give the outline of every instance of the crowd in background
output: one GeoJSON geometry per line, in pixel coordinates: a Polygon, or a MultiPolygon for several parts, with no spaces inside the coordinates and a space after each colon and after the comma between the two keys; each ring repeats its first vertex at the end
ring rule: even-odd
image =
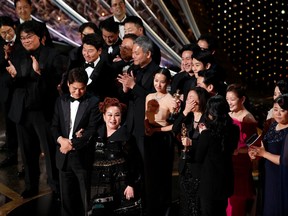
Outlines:
{"type": "Polygon", "coordinates": [[[58,53],[44,23],[31,19],[32,5],[31,0],[15,0],[15,12],[18,18],[17,23],[10,17],[4,16],[0,17],[1,48],[0,53],[0,97],[5,119],[6,143],[3,148],[7,153],[7,158],[0,162],[0,168],[18,164],[18,147],[21,154],[25,184],[25,189],[21,195],[24,199],[36,196],[39,192],[39,178],[40,174],[39,159],[40,154],[44,155],[47,174],[47,180],[56,201],[61,203],[61,215],[116,215],[128,209],[136,214],[151,216],[171,215],[172,195],[172,172],[175,148],[178,149],[179,165],[179,215],[227,215],[231,216],[260,215],[288,215],[287,163],[288,123],[288,85],[286,80],[280,80],[275,86],[273,107],[270,111],[264,124],[257,118],[242,83],[226,83],[226,73],[221,66],[226,63],[216,61],[217,41],[212,35],[203,34],[196,40],[184,45],[179,53],[182,58],[180,71],[173,77],[168,69],[160,66],[161,54],[159,47],[147,37],[142,19],[136,16],[126,16],[125,0],[111,0],[110,4],[112,16],[98,23],[90,22],[83,23],[79,28],[81,46],[73,49],[66,55],[58,53]],[[259,167],[259,186],[256,190],[252,175],[252,171],[255,164],[259,167]],[[256,137],[255,141],[248,143],[251,137],[256,137]]]}

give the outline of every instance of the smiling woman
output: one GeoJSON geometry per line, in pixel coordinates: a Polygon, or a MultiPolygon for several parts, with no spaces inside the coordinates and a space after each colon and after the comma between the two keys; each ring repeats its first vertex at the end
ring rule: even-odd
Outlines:
{"type": "Polygon", "coordinates": [[[255,194],[255,190],[253,182],[252,173],[252,163],[247,153],[248,149],[246,143],[247,139],[254,133],[257,133],[257,122],[254,117],[246,108],[248,105],[248,99],[242,86],[238,84],[232,84],[228,86],[226,93],[226,99],[229,105],[230,110],[229,114],[233,120],[234,124],[238,125],[240,129],[240,138],[238,141],[238,146],[234,153],[233,158],[234,174],[235,178],[234,183],[234,194],[229,199],[227,211],[227,216],[233,215],[237,215],[233,212],[237,212],[238,216],[246,215],[248,213],[246,211],[252,210],[248,208],[249,204],[254,201],[255,194]]]}
{"type": "Polygon", "coordinates": [[[139,154],[137,151],[137,146],[131,142],[130,136],[126,127],[122,122],[123,115],[126,109],[126,105],[120,102],[118,99],[106,97],[102,103],[100,101],[99,108],[103,115],[104,124],[97,129],[97,137],[95,145],[96,149],[94,154],[95,158],[93,166],[91,194],[91,210],[92,215],[102,216],[107,215],[113,215],[117,211],[122,211],[123,208],[130,206],[130,211],[139,209],[139,183],[138,164],[139,154]]]}

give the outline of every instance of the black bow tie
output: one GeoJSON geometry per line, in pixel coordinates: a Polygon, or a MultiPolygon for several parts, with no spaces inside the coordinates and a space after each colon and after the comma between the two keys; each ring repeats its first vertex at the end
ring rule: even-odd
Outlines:
{"type": "Polygon", "coordinates": [[[85,66],[85,69],[89,67],[95,68],[93,67],[95,67],[93,62],[91,63],[85,63],[84,68],[85,66]]]}
{"type": "Polygon", "coordinates": [[[77,99],[70,96],[69,98],[70,102],[74,103],[72,102],[76,101],[81,102],[82,98],[82,97],[77,99]]]}

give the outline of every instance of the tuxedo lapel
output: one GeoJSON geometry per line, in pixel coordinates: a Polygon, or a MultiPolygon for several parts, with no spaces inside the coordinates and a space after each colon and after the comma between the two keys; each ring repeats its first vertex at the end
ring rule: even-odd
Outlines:
{"type": "Polygon", "coordinates": [[[89,105],[88,100],[84,100],[84,101],[80,103],[78,108],[74,124],[73,133],[77,131],[75,131],[79,124],[81,120],[82,119],[85,112],[88,106],[89,105]]]}
{"type": "Polygon", "coordinates": [[[61,102],[63,115],[64,117],[64,122],[65,132],[65,136],[67,137],[69,136],[70,122],[70,102],[67,98],[66,100],[62,100],[61,102]]]}

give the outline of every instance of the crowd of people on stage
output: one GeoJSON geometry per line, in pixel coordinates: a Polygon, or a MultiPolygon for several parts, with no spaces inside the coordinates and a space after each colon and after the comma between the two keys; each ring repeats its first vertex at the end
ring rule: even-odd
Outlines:
{"type": "Polygon", "coordinates": [[[238,82],[227,83],[221,63],[216,61],[217,50],[215,38],[208,34],[201,35],[197,40],[184,45],[179,54],[182,58],[180,71],[173,77],[168,69],[160,66],[161,54],[159,47],[146,36],[141,18],[126,15],[125,0],[111,0],[110,5],[113,16],[96,24],[92,22],[83,23],[79,28],[82,43],[80,47],[74,48],[67,55],[61,54],[55,48],[45,24],[31,18],[32,6],[31,0],[15,0],[15,12],[19,19],[16,23],[12,18],[5,16],[0,17],[0,97],[1,107],[5,120],[6,142],[2,149],[6,151],[7,156],[0,164],[0,168],[18,164],[20,156],[22,160],[25,189],[21,194],[24,199],[39,195],[39,179],[40,175],[39,156],[44,155],[47,175],[47,182],[51,189],[55,201],[61,203],[61,212],[63,216],[97,215],[117,215],[134,211],[134,215],[161,216],[172,215],[172,175],[175,148],[178,149],[179,197],[179,211],[176,215],[185,216],[217,215],[242,216],[255,214],[254,206],[257,201],[257,214],[265,216],[284,216],[288,214],[288,81],[283,79],[276,83],[274,94],[274,105],[268,113],[265,125],[260,125],[252,110],[244,85],[238,82]],[[252,174],[253,164],[259,165],[259,187],[257,193],[252,174]],[[258,139],[248,145],[247,140],[256,134],[258,139]]]}

